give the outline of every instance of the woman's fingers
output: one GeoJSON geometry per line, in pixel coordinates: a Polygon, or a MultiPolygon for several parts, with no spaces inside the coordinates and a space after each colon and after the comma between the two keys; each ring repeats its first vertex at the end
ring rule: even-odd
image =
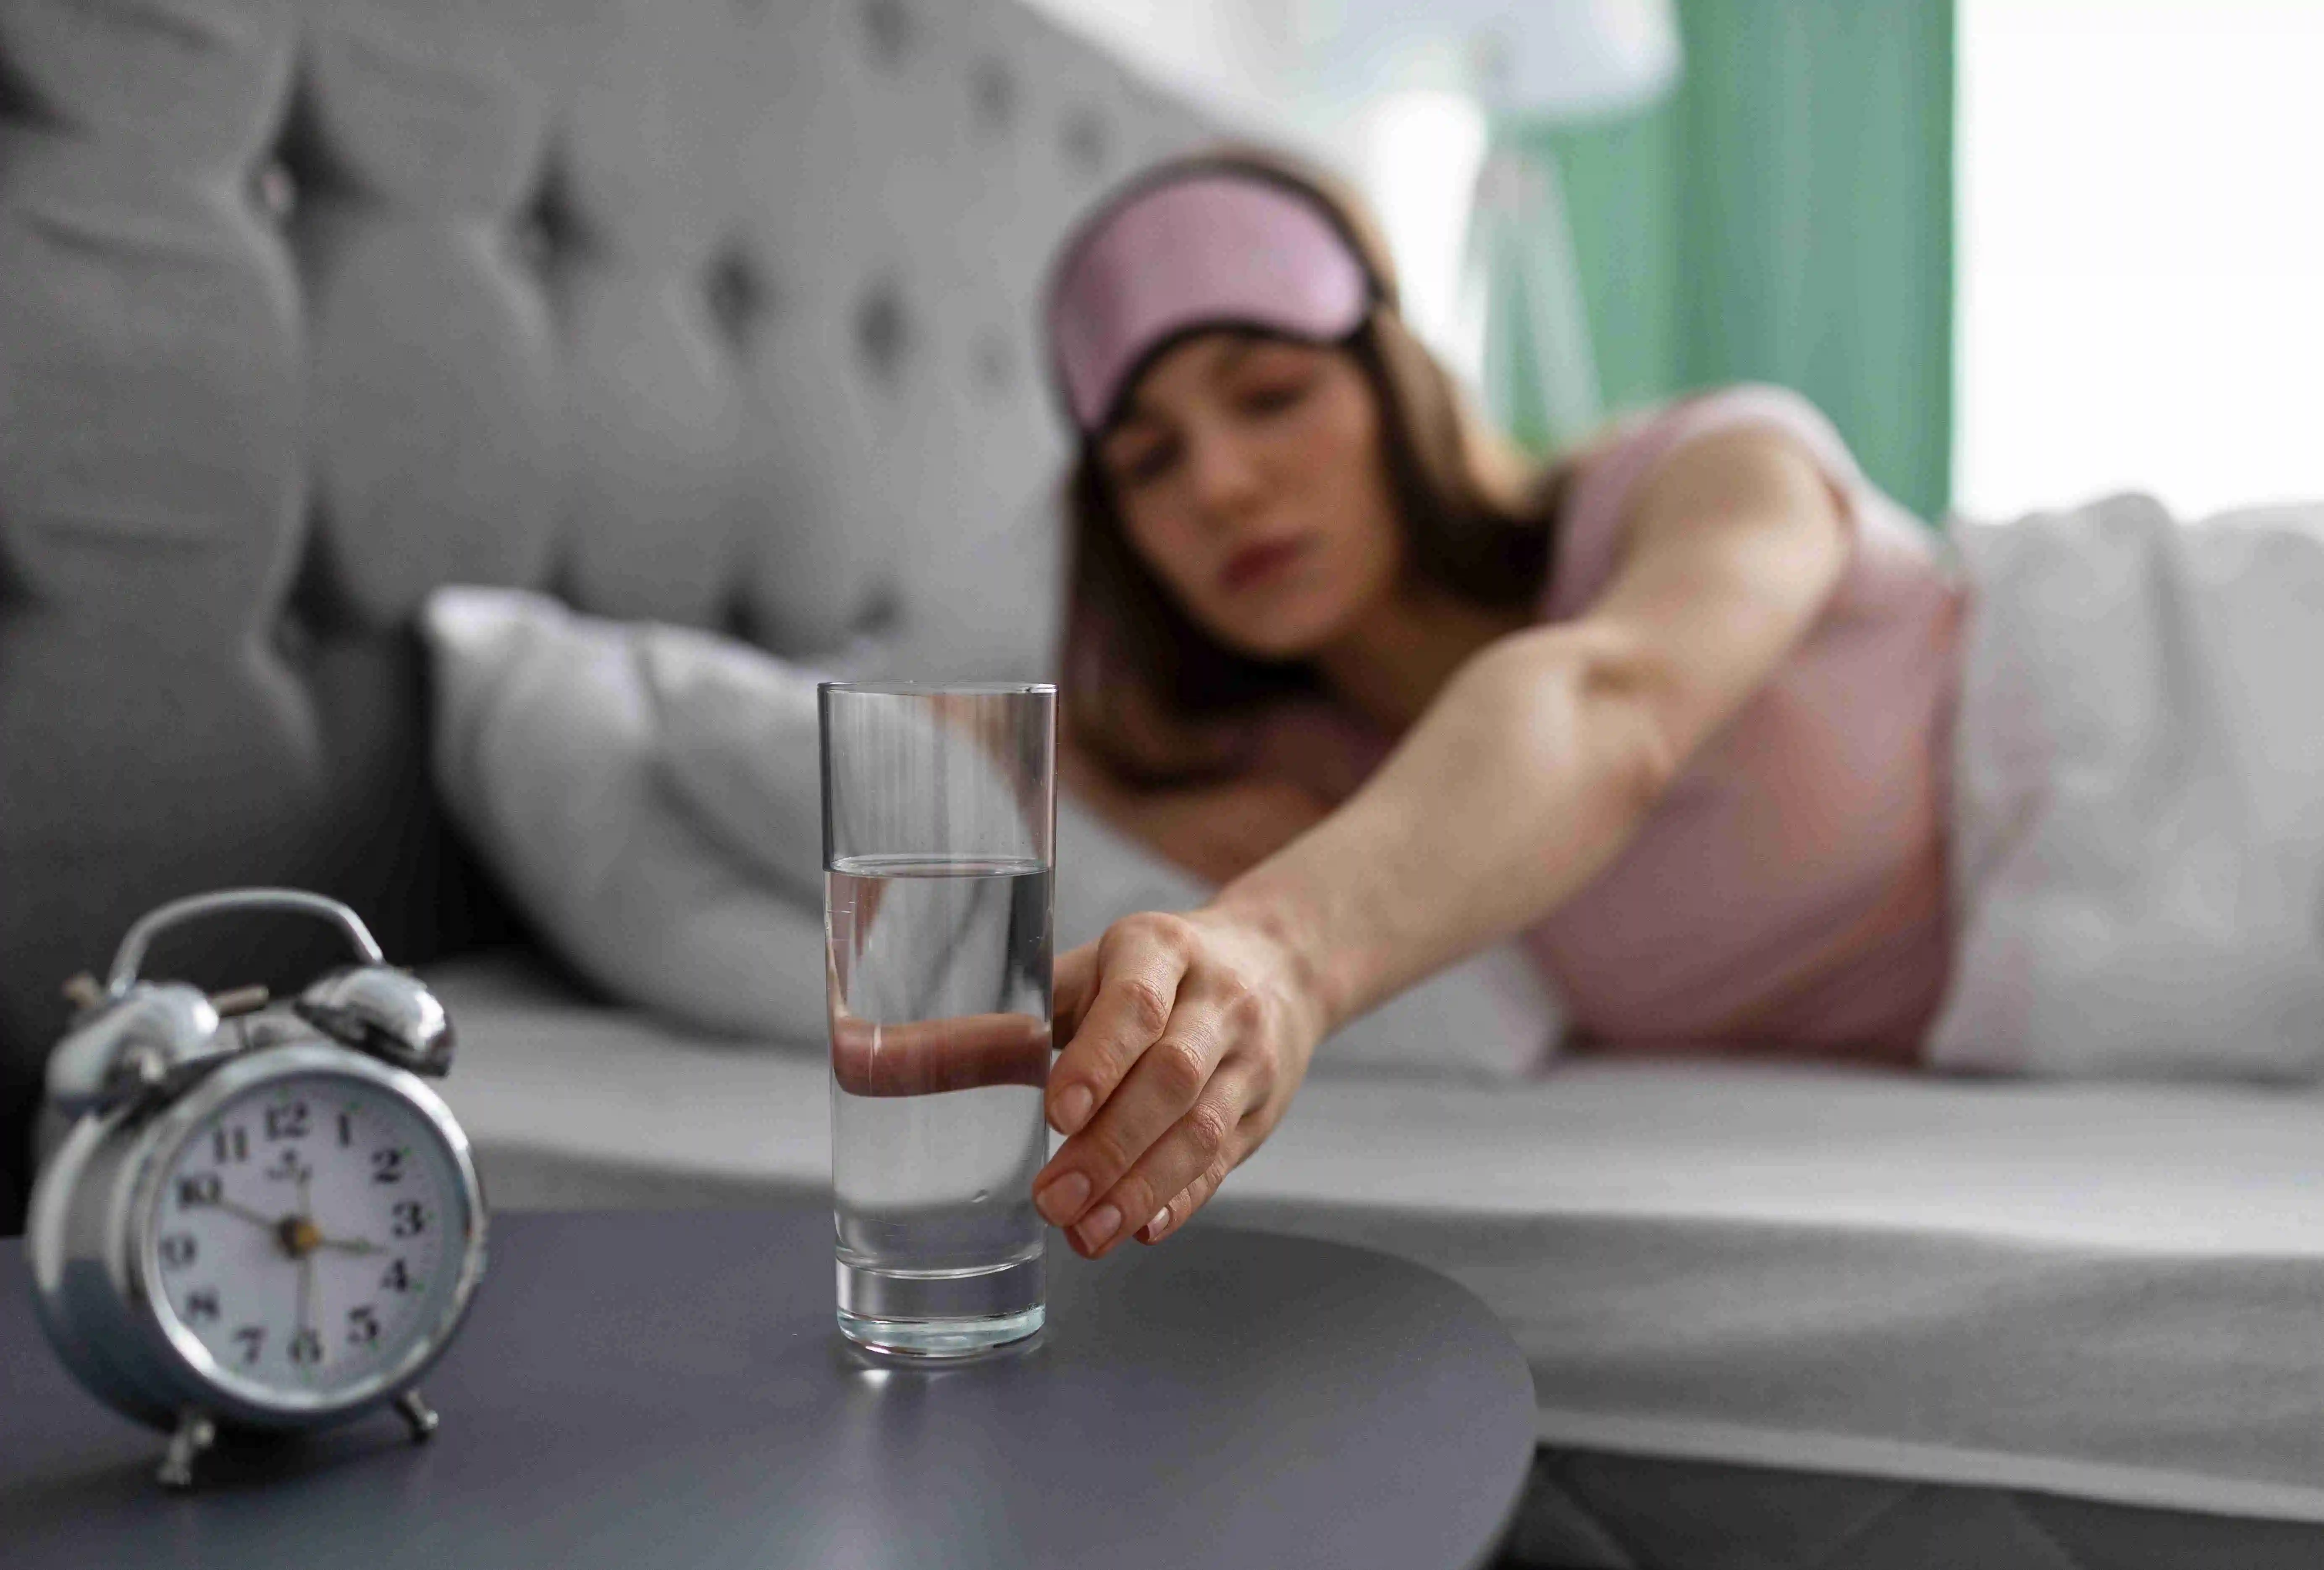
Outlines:
{"type": "Polygon", "coordinates": [[[1157,915],[1128,918],[1110,928],[1099,942],[1093,959],[1093,982],[1084,984],[1069,974],[1068,984],[1094,986],[1065,1048],[1050,1068],[1047,1103],[1050,1125],[1069,1137],[1081,1130],[1120,1085],[1134,1062],[1163,1034],[1176,1004],[1178,989],[1191,958],[1192,946],[1178,918],[1157,915]]]}
{"type": "Polygon", "coordinates": [[[886,1025],[835,1011],[831,1024],[834,1076],[843,1089],[859,1096],[905,1096],[998,1085],[1044,1085],[1050,1065],[1051,1028],[1034,1014],[1000,1013],[941,1018],[886,1025]]]}
{"type": "Polygon", "coordinates": [[[1258,1090],[1258,1076],[1248,1059],[1236,1058],[1219,1069],[1184,1114],[1168,1126],[1069,1233],[1079,1252],[1096,1259],[1163,1213],[1173,1197],[1183,1194],[1215,1167],[1222,1176],[1239,1160],[1242,1147],[1239,1135],[1246,1110],[1258,1090]]]}
{"type": "Polygon", "coordinates": [[[1213,989],[1196,984],[1182,993],[1166,1030],[1134,1063],[1129,1073],[1089,1123],[1060,1149],[1037,1184],[1034,1198],[1045,1217],[1067,1229],[1077,1249],[1093,1257],[1148,1217],[1202,1170],[1238,1124],[1242,1112],[1248,1068],[1217,1086],[1213,1077],[1232,1044],[1225,1030],[1231,1013],[1213,989]]]}
{"type": "Polygon", "coordinates": [[[1070,1040],[1052,1067],[1048,1102],[1052,1124],[1068,1137],[1032,1183],[1034,1202],[1043,1219],[1064,1229],[1076,1252],[1098,1258],[1142,1231],[1149,1242],[1183,1224],[1271,1129],[1305,1068],[1323,1013],[1305,993],[1280,943],[1264,933],[1204,910],[1183,917],[1146,913],[1111,927],[1089,959],[1069,956],[1056,990],[1062,1038],[1067,1009],[1088,998],[1070,1040]]]}
{"type": "Polygon", "coordinates": [[[1215,1193],[1226,1176],[1240,1160],[1240,1155],[1231,1159],[1223,1153],[1192,1183],[1139,1228],[1136,1234],[1141,1242],[1151,1246],[1175,1233],[1215,1193]]]}
{"type": "Polygon", "coordinates": [[[1035,1206],[1047,1222],[1067,1230],[1084,1253],[1102,1245],[1106,1234],[1123,1229],[1125,1213],[1132,1225],[1143,1217],[1121,1211],[1120,1200],[1107,1198],[1137,1162],[1194,1107],[1223,1047],[1201,1018],[1201,1010],[1183,1006],[1166,1034],[1139,1057],[1122,1081],[1080,1131],[1068,1138],[1034,1180],[1035,1206]]]}

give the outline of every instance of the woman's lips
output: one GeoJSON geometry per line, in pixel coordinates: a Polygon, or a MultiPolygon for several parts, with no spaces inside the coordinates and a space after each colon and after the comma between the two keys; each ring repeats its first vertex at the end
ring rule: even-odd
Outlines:
{"type": "Polygon", "coordinates": [[[1305,538],[1253,544],[1233,554],[1220,573],[1220,586],[1230,594],[1248,589],[1280,573],[1307,551],[1309,542],[1305,538]]]}

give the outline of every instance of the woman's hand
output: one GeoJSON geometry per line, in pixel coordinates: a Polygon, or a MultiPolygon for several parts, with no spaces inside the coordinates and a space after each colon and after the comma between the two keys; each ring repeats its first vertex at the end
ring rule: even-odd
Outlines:
{"type": "Polygon", "coordinates": [[[1027,1013],[993,1013],[938,1018],[887,1025],[852,1015],[835,1003],[829,1015],[834,1074],[842,1090],[864,1097],[911,1096],[997,1085],[1044,1085],[1050,1065],[1051,1029],[1043,1020],[1027,1013]]]}
{"type": "Polygon", "coordinates": [[[1132,1232],[1148,1244],[1172,1233],[1207,1201],[1227,1174],[1268,1137],[1284,1115],[1324,1030],[1325,1014],[1288,948],[1254,924],[1213,908],[1181,915],[1141,914],[1114,923],[1098,942],[1061,956],[1055,969],[1056,1032],[1068,1043],[1051,1067],[1047,1098],[1049,1122],[1068,1139],[1034,1181],[1035,1205],[1084,1257],[1100,1258],[1132,1232]]]}

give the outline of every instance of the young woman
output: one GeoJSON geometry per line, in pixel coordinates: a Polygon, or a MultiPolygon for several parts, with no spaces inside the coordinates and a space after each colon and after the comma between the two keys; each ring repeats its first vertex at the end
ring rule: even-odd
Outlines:
{"type": "Polygon", "coordinates": [[[1866,483],[1828,421],[1797,396],[1759,386],[1710,392],[1630,423],[1544,473],[1529,473],[1468,418],[1454,386],[1400,319],[1389,262],[1360,210],[1323,180],[1240,153],[1165,165],[1110,199],[1060,254],[1047,303],[1055,380],[1081,445],[1067,492],[1073,534],[1061,745],[1067,784],[1130,832],[1222,885],[1200,910],[1133,917],[1057,963],[1049,1119],[1067,1139],[1034,1184],[1036,1205],[1086,1256],[1170,1235],[1277,1125],[1327,1033],[1418,978],[1498,938],[1522,932],[1556,985],[1575,1041],[1601,1049],[1805,1053],[1908,1065],[1917,1061],[1949,984],[1948,772],[1965,590],[1925,529],[1866,483]]]}

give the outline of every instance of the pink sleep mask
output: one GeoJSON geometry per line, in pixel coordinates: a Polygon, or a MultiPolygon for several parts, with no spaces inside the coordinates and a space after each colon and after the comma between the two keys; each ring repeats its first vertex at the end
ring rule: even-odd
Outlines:
{"type": "Polygon", "coordinates": [[[1183,165],[1133,185],[1089,220],[1062,253],[1048,291],[1047,323],[1056,381],[1072,422],[1086,435],[1105,429],[1135,378],[1161,350],[1194,330],[1231,326],[1319,343],[1338,342],[1360,326],[1378,292],[1367,267],[1335,218],[1317,200],[1289,181],[1251,168],[1211,162],[1183,165]]]}

